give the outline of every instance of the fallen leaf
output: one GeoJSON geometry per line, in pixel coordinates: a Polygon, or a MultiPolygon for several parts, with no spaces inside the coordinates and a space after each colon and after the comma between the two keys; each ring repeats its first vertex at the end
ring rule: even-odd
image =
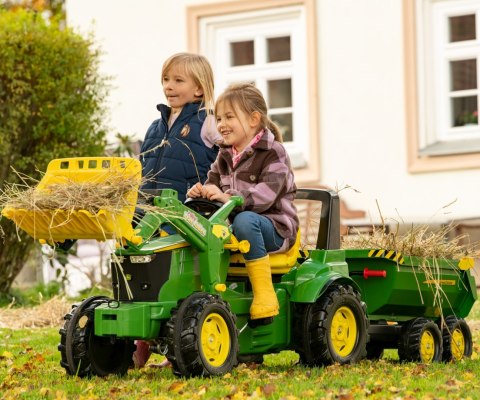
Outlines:
{"type": "Polygon", "coordinates": [[[8,351],[3,351],[2,356],[1,354],[0,358],[10,359],[13,359],[14,357],[12,353],[8,351]]]}
{"type": "Polygon", "coordinates": [[[178,382],[174,382],[169,386],[168,391],[176,393],[178,393],[185,387],[186,383],[176,381],[178,382]]]}
{"type": "Polygon", "coordinates": [[[263,392],[267,397],[274,393],[276,389],[275,385],[268,383],[270,384],[266,384],[262,389],[263,392]]]}
{"type": "Polygon", "coordinates": [[[391,386],[388,388],[389,392],[393,393],[397,393],[400,392],[400,389],[394,386],[391,386]]]}

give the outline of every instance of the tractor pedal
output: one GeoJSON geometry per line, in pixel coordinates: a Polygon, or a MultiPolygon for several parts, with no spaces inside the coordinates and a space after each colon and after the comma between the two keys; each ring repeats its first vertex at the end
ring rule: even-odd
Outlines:
{"type": "Polygon", "coordinates": [[[273,317],[267,317],[265,318],[253,319],[249,319],[248,322],[249,327],[253,329],[259,326],[269,325],[269,324],[273,323],[273,317]]]}

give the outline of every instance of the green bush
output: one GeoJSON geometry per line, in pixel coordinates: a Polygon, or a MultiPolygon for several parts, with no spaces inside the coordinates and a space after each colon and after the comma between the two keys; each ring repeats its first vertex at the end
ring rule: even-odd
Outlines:
{"type": "Polygon", "coordinates": [[[62,293],[62,288],[60,283],[56,282],[50,282],[46,284],[40,283],[31,288],[22,290],[17,288],[11,290],[10,294],[8,296],[0,294],[0,307],[7,306],[13,302],[14,306],[34,306],[40,304],[44,301],[46,301],[62,293]]]}
{"type": "MultiPolygon", "coordinates": [[[[8,183],[17,183],[21,180],[16,172],[38,180],[50,161],[55,158],[103,155],[105,146],[105,127],[103,119],[104,103],[108,89],[108,78],[101,76],[98,71],[100,53],[94,46],[92,38],[84,38],[69,29],[61,29],[53,22],[47,22],[38,14],[27,11],[0,11],[0,190],[8,183]]],[[[5,234],[0,247],[0,293],[8,293],[14,279],[20,271],[33,246],[33,240],[18,232],[13,224],[3,218],[0,222],[0,227],[5,234]]]]}

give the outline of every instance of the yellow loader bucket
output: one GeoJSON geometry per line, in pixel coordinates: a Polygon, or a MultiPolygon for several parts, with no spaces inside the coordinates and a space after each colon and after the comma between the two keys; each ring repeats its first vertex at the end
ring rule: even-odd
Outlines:
{"type": "Polygon", "coordinates": [[[81,209],[66,210],[62,209],[38,209],[30,210],[6,206],[2,211],[2,215],[14,221],[17,226],[28,233],[33,238],[50,242],[61,242],[67,239],[96,239],[102,241],[108,239],[125,239],[137,244],[141,242],[141,237],[135,235],[132,224],[139,187],[141,180],[141,165],[139,161],[133,158],[113,157],[80,157],[74,158],[55,159],[51,161],[44,176],[35,189],[43,195],[51,193],[55,190],[55,185],[64,185],[68,190],[68,185],[85,184],[99,186],[107,184],[112,175],[122,180],[128,180],[132,183],[131,188],[124,194],[121,202],[122,206],[114,211],[101,209],[93,213],[87,210],[81,209]]]}

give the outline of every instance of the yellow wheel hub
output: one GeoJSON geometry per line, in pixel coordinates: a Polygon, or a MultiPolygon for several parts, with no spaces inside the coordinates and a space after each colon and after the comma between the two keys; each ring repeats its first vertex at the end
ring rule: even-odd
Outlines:
{"type": "Polygon", "coordinates": [[[206,360],[214,367],[218,367],[225,363],[230,351],[230,334],[226,323],[222,316],[216,313],[212,313],[207,316],[202,326],[200,339],[201,345],[201,349],[206,360]]]}
{"type": "Polygon", "coordinates": [[[355,346],[357,338],[357,325],[355,317],[351,309],[347,307],[340,307],[335,313],[332,320],[331,333],[331,341],[335,352],[342,357],[348,356],[353,350],[355,346]]]}
{"type": "Polygon", "coordinates": [[[452,355],[455,360],[461,360],[463,357],[465,353],[465,339],[462,331],[458,328],[457,328],[453,330],[451,340],[451,351],[452,355]]]}
{"type": "Polygon", "coordinates": [[[420,353],[421,359],[424,363],[428,363],[432,362],[435,354],[435,340],[431,332],[427,330],[422,333],[420,340],[420,353]]]}

